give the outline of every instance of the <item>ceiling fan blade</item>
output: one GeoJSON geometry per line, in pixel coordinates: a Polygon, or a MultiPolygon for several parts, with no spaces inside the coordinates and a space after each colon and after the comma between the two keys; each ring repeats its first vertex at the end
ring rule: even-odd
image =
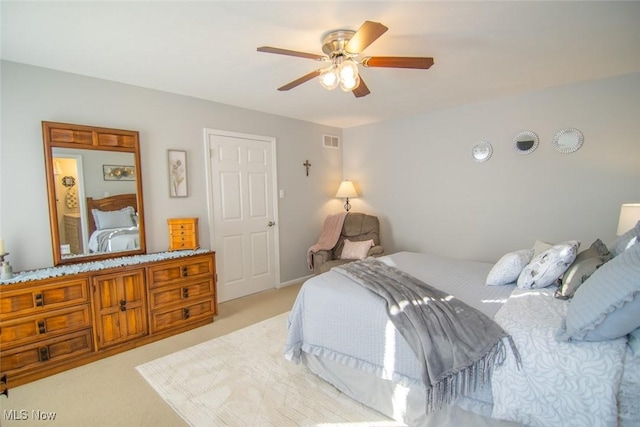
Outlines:
{"type": "Polygon", "coordinates": [[[277,89],[280,91],[286,91],[294,88],[301,84],[306,82],[309,80],[313,79],[315,77],[319,76],[319,75],[321,71],[319,70],[315,70],[277,89]]]}
{"type": "Polygon", "coordinates": [[[361,76],[360,77],[360,82],[358,86],[352,91],[355,97],[358,98],[363,97],[371,93],[361,76]]]}
{"type": "Polygon", "coordinates": [[[427,57],[366,57],[361,62],[364,67],[377,67],[400,68],[429,69],[434,63],[433,58],[427,57]]]}
{"type": "Polygon", "coordinates": [[[345,48],[347,52],[356,54],[361,52],[389,29],[382,24],[377,22],[365,21],[364,23],[357,31],[347,44],[345,48]]]}
{"type": "Polygon", "coordinates": [[[278,48],[266,46],[256,48],[258,52],[262,52],[269,53],[285,55],[299,57],[321,61],[322,60],[328,59],[326,56],[322,55],[308,53],[278,48]]]}

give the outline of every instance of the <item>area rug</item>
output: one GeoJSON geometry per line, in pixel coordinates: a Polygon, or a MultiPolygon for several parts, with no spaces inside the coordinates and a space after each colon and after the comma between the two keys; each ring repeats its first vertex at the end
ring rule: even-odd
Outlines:
{"type": "Polygon", "coordinates": [[[396,426],[401,425],[351,399],[307,370],[303,365],[297,365],[284,359],[283,352],[286,335],[286,324],[288,313],[280,315],[242,329],[138,366],[137,370],[158,394],[191,426],[353,426],[396,426]]]}

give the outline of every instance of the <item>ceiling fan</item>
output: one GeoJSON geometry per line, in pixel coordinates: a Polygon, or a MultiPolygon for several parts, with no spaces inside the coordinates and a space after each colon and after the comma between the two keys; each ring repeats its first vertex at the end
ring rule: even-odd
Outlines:
{"type": "Polygon", "coordinates": [[[327,89],[331,90],[339,86],[345,91],[352,91],[357,98],[368,95],[370,91],[360,75],[359,76],[358,64],[371,68],[375,67],[398,68],[427,69],[435,63],[432,57],[403,57],[381,56],[358,58],[361,52],[389,29],[379,22],[365,21],[363,25],[356,31],[342,29],[329,31],[322,36],[322,50],[325,54],[321,55],[290,50],[267,46],[258,47],[256,51],[306,58],[330,63],[327,67],[315,70],[279,88],[278,91],[286,91],[294,88],[318,76],[320,84],[327,89]]]}

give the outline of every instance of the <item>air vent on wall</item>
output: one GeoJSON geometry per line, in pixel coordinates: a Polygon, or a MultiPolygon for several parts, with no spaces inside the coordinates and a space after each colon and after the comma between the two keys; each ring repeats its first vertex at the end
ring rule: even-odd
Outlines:
{"type": "Polygon", "coordinates": [[[330,148],[339,149],[340,147],[340,141],[339,137],[335,136],[328,135],[324,135],[323,138],[323,146],[326,148],[330,148]]]}

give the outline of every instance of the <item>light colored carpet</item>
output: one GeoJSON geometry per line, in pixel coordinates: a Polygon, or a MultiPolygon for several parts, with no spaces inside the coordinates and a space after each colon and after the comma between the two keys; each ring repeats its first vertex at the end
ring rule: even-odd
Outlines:
{"type": "Polygon", "coordinates": [[[283,351],[286,334],[287,312],[248,327],[140,365],[135,368],[162,398],[191,426],[318,426],[329,425],[396,426],[401,425],[351,399],[311,373],[304,366],[285,361],[283,351]]]}

